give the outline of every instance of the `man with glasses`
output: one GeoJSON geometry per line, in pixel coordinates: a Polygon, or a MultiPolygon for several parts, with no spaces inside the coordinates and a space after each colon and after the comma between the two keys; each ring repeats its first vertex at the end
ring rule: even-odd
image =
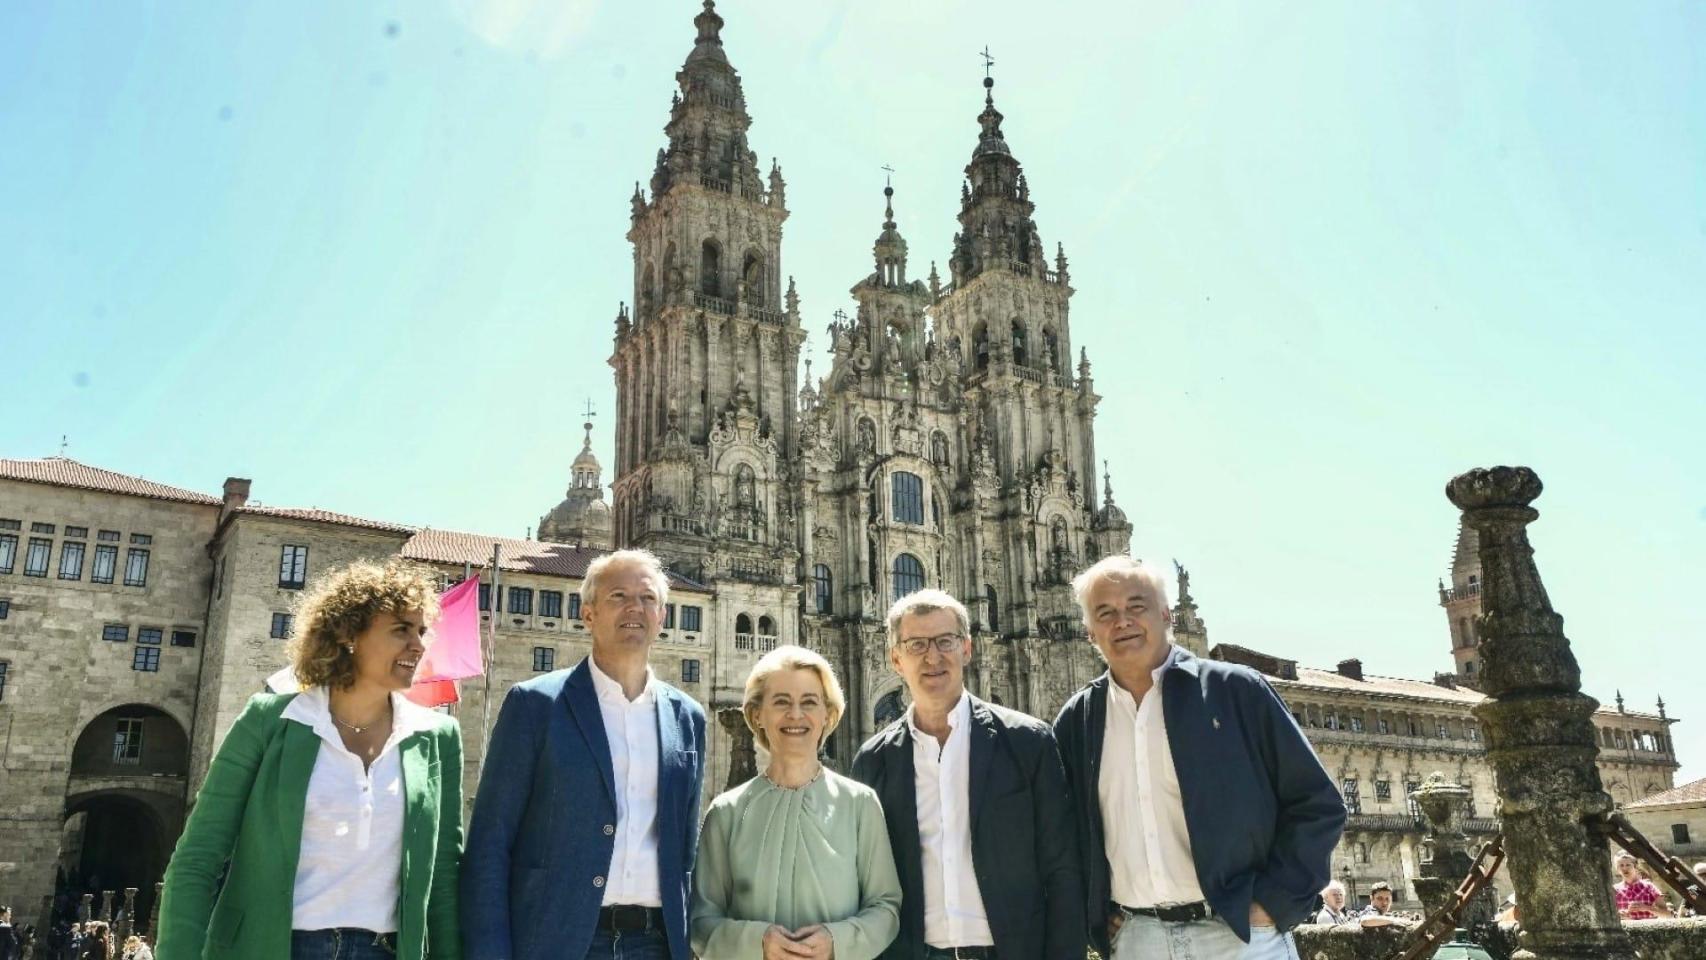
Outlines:
{"type": "Polygon", "coordinates": [[[887,613],[889,659],[913,699],[905,714],[866,743],[854,761],[852,775],[878,792],[903,890],[900,934],[882,956],[891,960],[1082,960],[1086,949],[1082,883],[1064,771],[1051,729],[1041,721],[980,700],[964,689],[963,674],[972,650],[966,607],[945,592],[927,588],[899,599],[887,613]]]}

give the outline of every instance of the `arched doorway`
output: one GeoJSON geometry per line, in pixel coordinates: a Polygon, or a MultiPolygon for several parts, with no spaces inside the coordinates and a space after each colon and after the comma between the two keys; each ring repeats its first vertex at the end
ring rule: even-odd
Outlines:
{"type": "Polygon", "coordinates": [[[103,891],[114,891],[114,913],[123,905],[123,889],[137,887],[135,923],[144,928],[153,905],[154,885],[160,880],[183,825],[185,788],[189,761],[188,735],[176,719],[156,707],[133,704],[111,708],[92,719],[79,736],[72,752],[60,853],[62,881],[59,902],[74,912],[82,894],[93,893],[98,912],[103,891]]]}

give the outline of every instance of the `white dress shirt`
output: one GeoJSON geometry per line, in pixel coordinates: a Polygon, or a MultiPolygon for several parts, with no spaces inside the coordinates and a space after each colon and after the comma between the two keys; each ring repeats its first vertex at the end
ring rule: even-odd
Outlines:
{"type": "Polygon", "coordinates": [[[310,727],[322,739],[307,789],[299,858],[294,884],[292,928],[305,931],[342,927],[397,932],[405,801],[399,744],[406,737],[439,724],[439,715],[394,693],[391,698],[393,711],[392,732],[373,762],[364,769],[361,759],[347,749],[330,714],[328,691],[320,685],[302,690],[280,715],[310,727]]]}
{"type": "Polygon", "coordinates": [[[617,812],[612,859],[604,888],[603,904],[662,907],[658,865],[657,811],[660,752],[658,728],[656,680],[648,667],[644,691],[631,702],[617,681],[607,676],[590,657],[588,664],[597,696],[611,756],[617,812]]]}
{"type": "Polygon", "coordinates": [[[1128,907],[1150,907],[1200,902],[1204,897],[1198,881],[1175,768],[1166,729],[1161,690],[1162,676],[1179,655],[1175,646],[1153,674],[1153,685],[1139,701],[1110,677],[1104,741],[1098,787],[1113,900],[1128,907]]]}
{"type": "Polygon", "coordinates": [[[915,705],[904,714],[912,736],[918,829],[920,840],[924,894],[924,937],[926,944],[941,948],[994,945],[974,868],[970,824],[969,785],[971,708],[969,695],[963,694],[948,716],[950,735],[945,745],[915,725],[915,705]]]}

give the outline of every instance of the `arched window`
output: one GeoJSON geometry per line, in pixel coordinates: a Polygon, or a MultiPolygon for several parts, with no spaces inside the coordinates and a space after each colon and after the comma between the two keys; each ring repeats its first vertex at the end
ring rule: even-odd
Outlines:
{"type": "Polygon", "coordinates": [[[924,587],[924,569],[922,563],[914,555],[902,553],[896,556],[891,573],[893,588],[893,598],[897,600],[924,587]]]}
{"type": "Polygon", "coordinates": [[[1459,617],[1457,621],[1457,629],[1456,646],[1462,648],[1470,646],[1470,632],[1467,617],[1459,617]]]}
{"type": "Polygon", "coordinates": [[[776,632],[773,619],[767,615],[762,615],[758,622],[758,633],[762,636],[774,636],[776,632]]]}
{"type": "Polygon", "coordinates": [[[752,622],[751,618],[748,614],[742,613],[737,616],[736,623],[736,634],[748,634],[752,633],[752,622]]]}
{"type": "Polygon", "coordinates": [[[706,239],[702,246],[700,272],[700,292],[709,296],[720,296],[721,249],[717,242],[711,239],[706,239]]]}
{"type": "Polygon", "coordinates": [[[1027,361],[1026,334],[1020,323],[1016,320],[1011,323],[1011,330],[1013,359],[1016,364],[1024,365],[1027,361]]]}
{"type": "Polygon", "coordinates": [[[833,582],[830,568],[825,564],[814,564],[812,569],[813,591],[814,600],[813,611],[818,614],[823,615],[833,614],[833,582]]]}
{"type": "Polygon", "coordinates": [[[987,368],[989,361],[989,346],[987,330],[981,322],[975,329],[973,335],[973,347],[976,369],[982,370],[987,368]]]}
{"type": "Polygon", "coordinates": [[[644,269],[640,292],[640,302],[639,319],[644,320],[650,319],[654,313],[656,300],[656,278],[653,264],[648,261],[644,269]]]}
{"type": "Polygon", "coordinates": [[[892,474],[892,512],[896,522],[922,525],[924,521],[923,492],[922,481],[918,475],[903,471],[898,471],[892,474]]]}
{"type": "Polygon", "coordinates": [[[991,632],[999,632],[998,619],[998,604],[996,590],[992,585],[986,584],[984,591],[987,625],[987,629],[991,632]]]}
{"type": "Polygon", "coordinates": [[[742,268],[742,284],[740,294],[743,301],[749,304],[762,307],[764,303],[763,260],[756,252],[750,252],[745,255],[742,268]]]}

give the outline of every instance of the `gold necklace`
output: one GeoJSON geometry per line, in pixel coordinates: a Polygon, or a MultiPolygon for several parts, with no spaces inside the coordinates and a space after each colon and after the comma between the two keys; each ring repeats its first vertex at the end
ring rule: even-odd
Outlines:
{"type": "MultiPolygon", "coordinates": [[[[348,729],[358,735],[375,726],[379,721],[378,717],[367,723],[359,726],[345,721],[337,717],[335,713],[332,713],[328,705],[328,714],[335,723],[348,729]]],[[[389,704],[387,704],[387,708],[385,712],[389,713],[389,704]]]]}
{"type": "Polygon", "coordinates": [[[797,787],[789,787],[779,783],[769,775],[768,770],[764,771],[761,776],[774,787],[780,790],[794,791],[801,790],[815,783],[822,775],[824,767],[820,762],[816,772],[809,780],[797,787]]]}

